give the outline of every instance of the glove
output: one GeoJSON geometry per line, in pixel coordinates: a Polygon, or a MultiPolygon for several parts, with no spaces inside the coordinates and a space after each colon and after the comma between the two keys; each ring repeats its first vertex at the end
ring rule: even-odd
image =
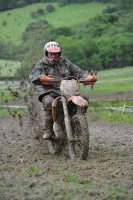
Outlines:
{"type": "Polygon", "coordinates": [[[97,77],[95,76],[88,76],[83,80],[85,81],[84,84],[89,85],[94,85],[97,80],[97,77]],[[87,81],[88,81],[88,82],[87,83],[87,81]]]}
{"type": "Polygon", "coordinates": [[[53,85],[54,83],[54,78],[48,77],[50,76],[46,76],[42,75],[44,76],[40,76],[40,80],[43,85],[53,85]]]}

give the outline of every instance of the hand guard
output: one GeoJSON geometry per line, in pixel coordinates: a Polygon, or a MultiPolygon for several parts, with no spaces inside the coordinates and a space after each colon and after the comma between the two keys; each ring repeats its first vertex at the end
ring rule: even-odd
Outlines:
{"type": "Polygon", "coordinates": [[[88,76],[83,80],[85,81],[84,84],[89,85],[94,85],[97,80],[97,77],[95,76],[88,76]]]}
{"type": "Polygon", "coordinates": [[[40,80],[43,85],[53,85],[54,83],[54,78],[52,78],[48,76],[42,76],[41,78],[40,76],[40,80]]]}

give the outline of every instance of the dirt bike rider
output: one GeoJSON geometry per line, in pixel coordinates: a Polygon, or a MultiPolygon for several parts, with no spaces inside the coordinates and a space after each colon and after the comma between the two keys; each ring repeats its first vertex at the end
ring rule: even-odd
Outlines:
{"type": "MultiPolygon", "coordinates": [[[[83,79],[87,77],[89,75],[84,71],[82,70],[77,66],[67,59],[61,56],[62,47],[56,42],[55,41],[51,41],[47,43],[46,43],[44,47],[44,57],[37,63],[32,71],[29,76],[30,80],[33,84],[37,85],[38,96],[38,100],[43,103],[44,119],[44,133],[43,138],[48,140],[51,139],[53,132],[52,107],[51,109],[52,102],[55,98],[59,96],[60,92],[59,85],[57,82],[52,85],[43,85],[41,81],[41,78],[45,76],[53,77],[61,80],[63,78],[70,76],[74,76],[78,78],[78,79],[83,78],[83,79]]],[[[61,126],[62,120],[60,123],[56,123],[56,130],[60,132],[62,131],[61,126]]],[[[88,99],[87,95],[81,95],[82,97],[88,101],[88,99]]]]}

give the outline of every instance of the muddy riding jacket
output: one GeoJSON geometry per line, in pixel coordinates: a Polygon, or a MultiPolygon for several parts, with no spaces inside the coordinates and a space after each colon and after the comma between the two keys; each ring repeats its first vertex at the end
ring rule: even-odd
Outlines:
{"type": "Polygon", "coordinates": [[[34,84],[37,85],[38,99],[40,101],[42,101],[42,97],[46,94],[53,92],[54,92],[58,95],[60,95],[60,92],[59,83],[57,83],[57,82],[52,85],[50,85],[46,86],[41,83],[39,75],[41,75],[50,76],[60,80],[61,79],[70,76],[74,76],[78,78],[78,79],[82,78],[86,78],[88,76],[85,71],[82,70],[70,61],[63,57],[61,57],[61,59],[53,65],[48,62],[45,58],[42,59],[37,63],[32,71],[29,76],[30,81],[34,84]]]}

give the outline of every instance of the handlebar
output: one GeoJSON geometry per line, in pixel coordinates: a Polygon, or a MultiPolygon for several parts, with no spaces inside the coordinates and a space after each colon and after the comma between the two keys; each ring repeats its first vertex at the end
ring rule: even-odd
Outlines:
{"type": "Polygon", "coordinates": [[[94,80],[79,80],[80,84],[81,83],[91,82],[89,83],[94,82],[94,80]]]}
{"type": "MultiPolygon", "coordinates": [[[[87,84],[94,84],[97,80],[98,79],[94,76],[91,76],[90,80],[88,76],[88,80],[86,79],[82,80],[78,80],[77,78],[73,76],[69,76],[69,77],[62,78],[62,80],[72,80],[73,79],[78,81],[76,82],[87,84]]],[[[40,80],[41,82],[47,85],[51,85],[56,82],[61,82],[61,80],[52,78],[53,77],[44,76],[46,77],[40,78],[40,80]]]]}

